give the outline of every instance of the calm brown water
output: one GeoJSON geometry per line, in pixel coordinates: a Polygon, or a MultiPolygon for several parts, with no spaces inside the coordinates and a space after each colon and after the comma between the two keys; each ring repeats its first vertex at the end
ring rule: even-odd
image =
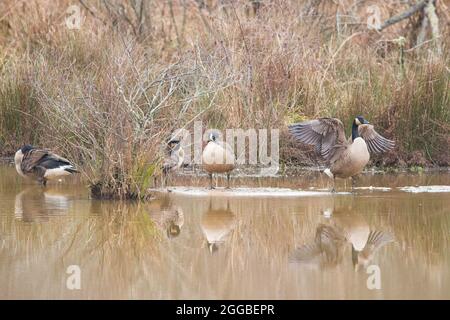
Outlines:
{"type": "MultiPolygon", "coordinates": [[[[450,298],[450,192],[430,193],[423,192],[413,193],[396,189],[403,186],[450,185],[450,174],[396,175],[363,175],[358,186],[392,187],[387,191],[373,191],[361,189],[355,194],[283,196],[280,192],[246,196],[242,190],[238,196],[208,195],[200,188],[192,194],[175,192],[148,203],[125,203],[89,200],[87,189],[71,181],[43,188],[22,180],[10,166],[0,166],[0,298],[67,299],[87,298],[152,299],[363,299],[450,298]],[[370,252],[365,265],[352,263],[352,248],[363,248],[371,232],[379,231],[388,239],[395,239],[370,252]],[[314,255],[316,231],[325,229],[340,231],[348,240],[322,244],[322,251],[314,255]],[[69,290],[66,285],[70,265],[79,265],[81,290],[69,290]],[[368,289],[367,265],[379,268],[380,289],[368,289]],[[302,259],[295,249],[304,246],[302,259]]],[[[259,181],[255,184],[276,187],[325,187],[326,179],[309,176],[305,177],[259,181]]],[[[184,178],[176,182],[186,186],[190,179],[184,178]]]]}

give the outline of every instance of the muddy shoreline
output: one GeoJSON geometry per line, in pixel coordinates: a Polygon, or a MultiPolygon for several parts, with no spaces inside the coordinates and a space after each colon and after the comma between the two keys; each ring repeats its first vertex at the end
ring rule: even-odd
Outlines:
{"type": "MultiPolygon", "coordinates": [[[[441,166],[426,165],[422,166],[368,166],[364,169],[363,173],[399,173],[432,172],[446,172],[450,171],[450,166],[441,166]]],[[[286,176],[294,175],[300,172],[319,172],[321,171],[326,167],[317,165],[301,165],[295,164],[293,165],[283,164],[277,175],[286,176]]],[[[262,176],[257,173],[265,167],[255,166],[243,166],[234,170],[239,172],[239,175],[246,176],[262,176]]],[[[177,175],[182,176],[189,176],[202,174],[201,167],[196,165],[195,168],[191,166],[184,170],[180,171],[177,175]]],[[[0,165],[14,164],[14,156],[4,156],[0,158],[0,165]]]]}

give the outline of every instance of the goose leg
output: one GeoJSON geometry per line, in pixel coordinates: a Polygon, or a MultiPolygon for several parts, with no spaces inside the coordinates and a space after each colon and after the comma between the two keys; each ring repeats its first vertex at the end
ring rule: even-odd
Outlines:
{"type": "Polygon", "coordinates": [[[167,175],[165,183],[165,187],[166,187],[168,192],[172,192],[171,191],[169,188],[172,183],[172,177],[171,175],[167,175]]]}
{"type": "Polygon", "coordinates": [[[44,177],[42,180],[42,184],[45,188],[46,187],[47,181],[44,177]]]}
{"type": "Polygon", "coordinates": [[[215,189],[213,185],[213,177],[212,173],[209,174],[210,182],[210,189],[215,189]]]}
{"type": "Polygon", "coordinates": [[[167,175],[163,173],[163,175],[161,181],[161,187],[164,188],[165,188],[166,184],[166,181],[167,175]]]}
{"type": "Polygon", "coordinates": [[[226,189],[230,189],[230,175],[231,174],[227,173],[227,185],[226,189]]]}
{"type": "Polygon", "coordinates": [[[351,179],[352,183],[351,185],[351,189],[352,193],[355,193],[355,189],[354,189],[356,185],[356,178],[352,176],[351,179]]]}
{"type": "Polygon", "coordinates": [[[333,182],[332,186],[331,193],[336,193],[335,184],[335,178],[333,178],[333,182]]]}

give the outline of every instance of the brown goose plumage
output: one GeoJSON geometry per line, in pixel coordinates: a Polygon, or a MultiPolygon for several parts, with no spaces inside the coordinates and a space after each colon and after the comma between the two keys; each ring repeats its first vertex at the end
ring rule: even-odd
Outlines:
{"type": "Polygon", "coordinates": [[[368,162],[370,158],[370,153],[381,153],[390,150],[395,146],[394,142],[383,137],[375,131],[374,127],[362,117],[359,116],[354,119],[352,127],[352,135],[348,140],[345,136],[344,126],[340,120],[335,118],[323,118],[294,124],[289,126],[289,130],[296,139],[306,144],[314,145],[317,153],[322,159],[328,167],[324,172],[332,178],[347,178],[352,177],[360,173],[368,162]]]}
{"type": "Polygon", "coordinates": [[[78,171],[70,161],[45,149],[41,149],[26,145],[16,152],[14,159],[17,172],[24,177],[29,177],[37,180],[45,186],[48,180],[58,179],[58,178],[78,172],[78,171]]]}
{"type": "Polygon", "coordinates": [[[319,224],[316,231],[314,242],[306,244],[294,250],[290,255],[290,261],[302,264],[316,264],[320,266],[335,266],[342,261],[342,254],[346,238],[342,230],[334,226],[322,224],[319,224]]]}

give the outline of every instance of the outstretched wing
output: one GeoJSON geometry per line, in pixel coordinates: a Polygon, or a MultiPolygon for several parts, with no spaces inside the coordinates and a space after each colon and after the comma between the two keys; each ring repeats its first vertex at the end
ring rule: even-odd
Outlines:
{"type": "Polygon", "coordinates": [[[317,260],[315,259],[321,259],[322,251],[320,247],[317,243],[309,243],[311,244],[306,244],[299,247],[292,252],[289,256],[289,261],[293,263],[309,263],[315,261],[317,260]]]}
{"type": "Polygon", "coordinates": [[[368,238],[367,242],[362,252],[363,255],[367,257],[371,256],[378,250],[385,245],[389,243],[394,241],[394,238],[392,234],[387,232],[376,230],[370,232],[368,238]]]}
{"type": "Polygon", "coordinates": [[[346,141],[344,127],[341,121],[335,118],[319,118],[321,119],[312,120],[300,123],[297,123],[289,126],[289,130],[296,139],[306,144],[314,145],[317,153],[324,159],[328,161],[332,158],[339,146],[345,145],[346,141]]]}
{"type": "Polygon", "coordinates": [[[363,124],[358,126],[358,130],[359,134],[365,141],[368,147],[370,153],[380,153],[388,151],[394,148],[395,142],[391,140],[385,138],[376,132],[373,125],[367,124],[363,124]]]}

